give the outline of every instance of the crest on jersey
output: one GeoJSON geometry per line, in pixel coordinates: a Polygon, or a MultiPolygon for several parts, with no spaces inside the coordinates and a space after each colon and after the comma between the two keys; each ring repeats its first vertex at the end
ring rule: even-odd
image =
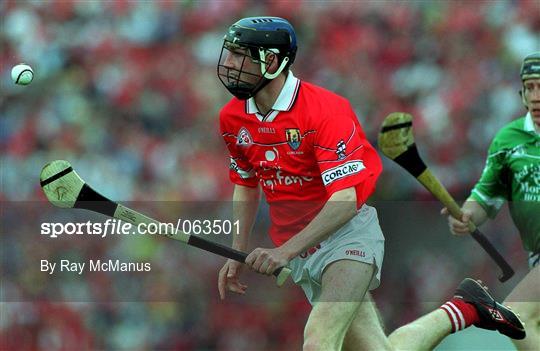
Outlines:
{"type": "Polygon", "coordinates": [[[237,145],[242,146],[248,146],[252,144],[253,142],[253,140],[248,130],[244,127],[242,127],[239,131],[237,138],[237,145]]]}
{"type": "Polygon", "coordinates": [[[286,138],[288,144],[293,150],[297,150],[300,146],[301,142],[301,137],[300,130],[296,128],[291,128],[293,129],[287,129],[285,130],[286,138]]]}
{"type": "Polygon", "coordinates": [[[346,158],[346,145],[344,141],[342,140],[340,140],[337,144],[336,155],[337,153],[338,160],[342,160],[346,158]]]}

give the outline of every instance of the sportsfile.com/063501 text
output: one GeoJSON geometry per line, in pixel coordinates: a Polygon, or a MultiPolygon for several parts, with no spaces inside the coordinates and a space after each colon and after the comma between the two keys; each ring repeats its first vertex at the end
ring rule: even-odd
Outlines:
{"type": "Polygon", "coordinates": [[[109,235],[139,235],[148,234],[153,235],[166,234],[170,234],[182,232],[191,235],[223,235],[239,234],[240,228],[239,220],[235,221],[224,219],[217,219],[211,220],[207,219],[201,220],[178,219],[176,223],[140,223],[135,226],[129,223],[114,219],[108,219],[104,222],[69,222],[65,223],[55,222],[46,222],[41,224],[40,234],[55,238],[65,235],[95,235],[103,238],[109,235]]]}

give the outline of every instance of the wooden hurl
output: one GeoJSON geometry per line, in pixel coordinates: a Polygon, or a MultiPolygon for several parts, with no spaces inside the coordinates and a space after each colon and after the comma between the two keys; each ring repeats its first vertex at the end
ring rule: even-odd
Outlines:
{"type": "MultiPolygon", "coordinates": [[[[412,122],[413,118],[410,114],[401,112],[395,112],[388,115],[383,122],[378,138],[378,145],[383,154],[397,163],[411,174],[447,208],[449,212],[454,218],[459,219],[463,218],[463,213],[458,205],[438,179],[429,169],[419,155],[414,139],[412,122]]],[[[480,232],[471,220],[468,224],[471,235],[491,257],[502,270],[502,275],[498,278],[502,282],[509,280],[514,274],[514,270],[485,236],[480,232]]]]}

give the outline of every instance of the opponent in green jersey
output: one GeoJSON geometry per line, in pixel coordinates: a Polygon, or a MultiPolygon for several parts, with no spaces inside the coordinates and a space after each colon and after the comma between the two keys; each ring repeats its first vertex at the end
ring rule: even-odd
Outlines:
{"type": "Polygon", "coordinates": [[[479,181],[473,189],[470,199],[477,201],[492,219],[495,216],[505,200],[509,201],[510,213],[521,235],[524,247],[528,251],[534,253],[540,253],[540,135],[535,129],[532,117],[529,112],[525,117],[520,118],[508,124],[497,133],[489,149],[486,165],[479,181]]]}
{"type": "MultiPolygon", "coordinates": [[[[522,340],[512,340],[519,350],[537,350],[540,343],[540,185],[540,52],[535,52],[524,59],[521,71],[522,87],[521,94],[523,102],[528,110],[527,115],[508,124],[497,133],[489,149],[486,165],[481,178],[472,191],[471,195],[462,207],[463,217],[459,220],[449,217],[449,223],[452,233],[457,235],[469,233],[467,222],[473,221],[477,226],[496,215],[505,200],[509,201],[511,215],[520,233],[524,248],[530,252],[529,262],[531,270],[515,287],[506,299],[505,303],[522,316],[527,336],[522,340]]],[[[443,209],[442,214],[448,214],[447,209],[443,209]]]]}

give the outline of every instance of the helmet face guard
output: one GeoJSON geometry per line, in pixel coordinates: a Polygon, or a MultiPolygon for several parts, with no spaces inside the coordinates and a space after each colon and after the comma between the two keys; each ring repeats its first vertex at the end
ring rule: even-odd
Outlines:
{"type": "Polygon", "coordinates": [[[295,58],[297,48],[296,43],[296,35],[292,26],[285,19],[274,17],[252,17],[242,19],[231,26],[225,36],[217,69],[218,77],[227,90],[240,99],[245,100],[252,97],[272,80],[277,77],[292,64],[295,58]],[[240,67],[230,67],[225,65],[225,61],[230,51],[234,55],[244,55],[240,67]],[[257,74],[244,69],[248,59],[260,66],[257,74]],[[277,58],[278,67],[275,72],[269,72],[269,68],[277,58]]]}
{"type": "Polygon", "coordinates": [[[242,100],[249,99],[270,82],[270,80],[278,76],[282,69],[272,74],[268,70],[276,57],[274,54],[271,59],[267,60],[267,55],[271,52],[260,48],[237,45],[229,41],[224,40],[217,68],[218,78],[231,94],[242,100]],[[229,54],[242,56],[242,60],[239,69],[229,67],[224,64],[229,54]],[[260,73],[250,73],[245,68],[247,61],[260,65],[260,73]],[[253,55],[254,52],[259,52],[258,57],[253,55]]]}

